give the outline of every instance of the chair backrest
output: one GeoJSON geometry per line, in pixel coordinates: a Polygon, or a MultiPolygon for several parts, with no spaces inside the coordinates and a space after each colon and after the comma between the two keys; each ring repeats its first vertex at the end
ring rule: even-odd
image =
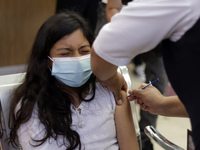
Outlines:
{"type": "Polygon", "coordinates": [[[1,120],[0,130],[2,133],[0,141],[1,142],[1,146],[3,150],[18,150],[18,148],[15,148],[8,144],[8,143],[6,140],[8,137],[10,130],[8,126],[9,110],[10,103],[12,94],[14,89],[18,87],[23,79],[25,74],[23,73],[21,74],[16,74],[0,76],[0,116],[1,114],[0,122],[1,120]]]}
{"type": "Polygon", "coordinates": [[[4,75],[0,76],[0,86],[5,85],[13,84],[17,83],[21,83],[24,78],[25,74],[26,73],[16,73],[18,74],[14,74],[4,75]]]}

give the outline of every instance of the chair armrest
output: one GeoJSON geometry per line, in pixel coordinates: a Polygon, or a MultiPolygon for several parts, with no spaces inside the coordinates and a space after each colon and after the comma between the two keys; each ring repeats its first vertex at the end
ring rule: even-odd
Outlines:
{"type": "Polygon", "coordinates": [[[144,129],[146,135],[151,139],[152,139],[162,147],[166,150],[184,150],[184,149],[180,147],[168,140],[162,135],[152,126],[146,126],[144,129]]]}

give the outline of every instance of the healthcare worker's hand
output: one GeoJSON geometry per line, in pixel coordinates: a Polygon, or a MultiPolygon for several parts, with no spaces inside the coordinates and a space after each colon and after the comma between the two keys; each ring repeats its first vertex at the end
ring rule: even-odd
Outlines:
{"type": "Polygon", "coordinates": [[[139,89],[130,90],[129,93],[130,94],[132,95],[127,99],[131,100],[129,101],[136,100],[138,104],[140,104],[141,109],[145,110],[143,111],[148,111],[153,114],[159,114],[160,110],[159,109],[161,108],[164,97],[160,92],[158,89],[153,86],[150,86],[142,90],[140,88],[148,84],[142,84],[139,88],[139,89]]]}
{"type": "Polygon", "coordinates": [[[185,107],[178,97],[177,95],[169,96],[164,96],[160,93],[158,89],[153,86],[149,86],[142,90],[140,88],[148,84],[142,84],[139,88],[139,89],[130,90],[129,93],[130,95],[131,93],[131,97],[128,98],[128,100],[136,100],[138,104],[140,104],[141,109],[148,111],[153,114],[166,116],[175,117],[189,117],[189,116],[185,107]]]}
{"type": "Polygon", "coordinates": [[[123,103],[121,97],[121,90],[124,90],[126,93],[127,89],[127,86],[126,81],[125,81],[123,76],[119,73],[117,73],[110,78],[105,81],[99,81],[101,85],[102,85],[106,86],[109,90],[113,92],[115,99],[117,104],[120,105],[123,103]]]}

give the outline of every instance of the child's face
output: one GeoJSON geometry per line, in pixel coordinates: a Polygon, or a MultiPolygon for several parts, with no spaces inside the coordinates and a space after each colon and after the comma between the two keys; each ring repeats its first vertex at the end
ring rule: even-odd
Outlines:
{"type": "Polygon", "coordinates": [[[91,49],[90,45],[88,41],[84,36],[82,31],[79,29],[75,31],[72,34],[68,35],[65,36],[58,41],[54,44],[50,51],[50,57],[78,57],[89,54],[91,53],[91,49]]]}

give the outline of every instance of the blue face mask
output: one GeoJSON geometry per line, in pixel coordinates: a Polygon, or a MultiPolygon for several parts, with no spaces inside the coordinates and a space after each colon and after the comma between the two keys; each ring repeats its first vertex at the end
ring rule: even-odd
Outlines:
{"type": "Polygon", "coordinates": [[[71,87],[79,87],[86,83],[90,77],[92,73],[91,67],[90,64],[90,55],[91,54],[79,57],[72,57],[52,58],[48,57],[53,61],[52,72],[52,76],[53,76],[59,81],[71,87]]]}

